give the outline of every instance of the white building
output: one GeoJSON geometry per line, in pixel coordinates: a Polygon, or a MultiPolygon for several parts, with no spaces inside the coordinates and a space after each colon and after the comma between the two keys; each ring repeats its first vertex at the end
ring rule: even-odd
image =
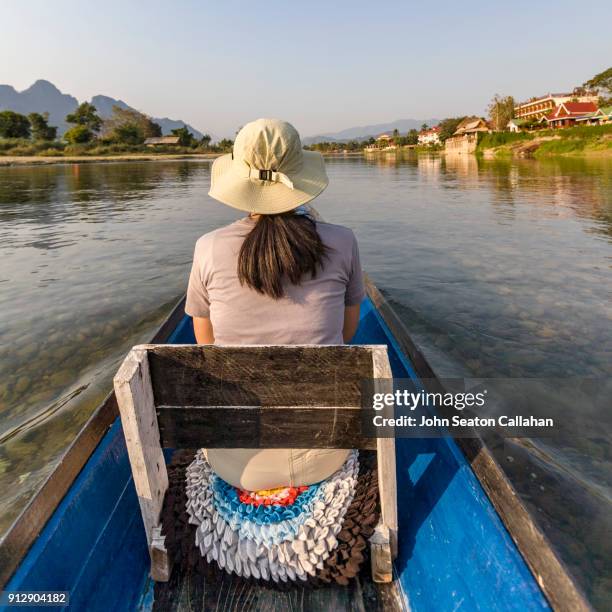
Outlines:
{"type": "Polygon", "coordinates": [[[439,135],[441,129],[437,126],[425,130],[421,130],[418,135],[418,144],[427,146],[432,145],[436,145],[441,143],[439,135]]]}

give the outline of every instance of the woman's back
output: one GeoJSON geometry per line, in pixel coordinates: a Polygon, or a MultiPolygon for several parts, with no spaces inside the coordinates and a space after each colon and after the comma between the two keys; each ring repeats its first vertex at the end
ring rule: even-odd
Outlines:
{"type": "MultiPolygon", "coordinates": [[[[353,337],[359,320],[359,305],[364,296],[364,286],[356,240],[351,230],[340,226],[317,222],[307,215],[303,206],[319,195],[329,183],[320,153],[303,150],[297,131],[289,123],[268,119],[262,119],[245,125],[236,136],[232,153],[218,158],[212,166],[210,195],[221,202],[250,213],[248,217],[202,236],[196,244],[185,309],[194,319],[194,329],[198,342],[221,344],[341,344],[353,337]]],[[[205,455],[213,471],[228,483],[251,491],[279,487],[309,485],[326,479],[343,465],[350,451],[341,449],[209,449],[205,455]]]]}
{"type": "Polygon", "coordinates": [[[257,221],[252,217],[247,217],[200,237],[196,245],[185,312],[195,317],[209,317],[213,326],[216,344],[343,344],[342,333],[345,307],[359,304],[365,294],[356,238],[351,230],[339,225],[317,222],[316,229],[327,250],[323,265],[314,278],[305,275],[300,284],[283,283],[284,296],[278,299],[260,293],[240,282],[237,268],[238,256],[244,240],[257,221]]]}

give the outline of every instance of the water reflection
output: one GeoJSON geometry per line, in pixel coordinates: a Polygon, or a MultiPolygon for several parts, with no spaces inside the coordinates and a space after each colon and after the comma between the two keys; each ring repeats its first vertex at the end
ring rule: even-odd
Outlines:
{"type": "Polygon", "coordinates": [[[185,288],[185,271],[198,235],[238,216],[233,212],[208,201],[209,163],[167,163],[93,164],[0,169],[0,412],[0,489],[6,492],[0,503],[0,526],[3,530],[48,472],[101,398],[108,392],[113,371],[127,347],[146,338],[185,288]]]}
{"type": "MultiPolygon", "coordinates": [[[[610,240],[612,225],[612,162],[600,159],[489,161],[470,156],[390,155],[329,159],[330,187],[315,203],[327,220],[353,226],[359,238],[364,266],[381,287],[442,376],[526,377],[609,376],[611,371],[610,240]]],[[[0,531],[4,530],[59,457],[109,387],[112,374],[128,346],[146,339],[183,289],[196,237],[241,215],[208,199],[210,167],[208,162],[155,162],[0,168],[0,490],[0,531]]],[[[545,527],[595,598],[605,596],[605,589],[597,586],[596,560],[606,559],[605,537],[596,542],[589,534],[606,532],[610,522],[610,435],[578,410],[567,416],[567,430],[576,434],[554,442],[531,441],[528,446],[508,441],[496,447],[497,456],[532,509],[545,519],[545,527]],[[589,542],[588,553],[578,542],[589,542]]]]}
{"type": "MultiPolygon", "coordinates": [[[[345,223],[348,215],[359,236],[367,267],[442,376],[525,377],[609,377],[612,370],[612,275],[609,267],[612,162],[600,159],[493,161],[462,155],[417,157],[411,160],[367,159],[370,172],[362,178],[350,165],[335,159],[329,199],[323,198],[319,208],[339,202],[351,202],[333,219],[345,223]]],[[[595,603],[608,600],[611,590],[599,581],[605,561],[612,554],[608,538],[601,537],[612,529],[612,433],[602,425],[604,415],[586,415],[578,407],[562,414],[565,436],[551,440],[531,440],[527,447],[507,441],[494,447],[495,455],[595,603]]]]}

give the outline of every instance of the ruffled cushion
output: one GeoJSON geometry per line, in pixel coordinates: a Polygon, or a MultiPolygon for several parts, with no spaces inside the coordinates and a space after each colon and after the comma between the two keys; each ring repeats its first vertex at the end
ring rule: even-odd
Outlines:
{"type": "MultiPolygon", "coordinates": [[[[246,579],[220,569],[216,562],[208,563],[195,544],[197,526],[188,523],[186,485],[186,468],[194,460],[195,451],[180,450],[174,453],[168,469],[169,486],[164,499],[161,521],[169,556],[173,565],[172,575],[169,582],[156,582],[154,590],[153,612],[167,612],[176,608],[177,600],[185,598],[200,602],[203,607],[216,607],[219,592],[232,592],[232,599],[237,591],[234,607],[252,607],[251,603],[261,597],[269,602],[270,590],[295,592],[298,601],[303,601],[306,607],[320,605],[322,600],[319,595],[312,600],[305,589],[324,587],[330,584],[346,585],[361,572],[360,579],[362,586],[367,585],[370,579],[370,571],[364,566],[368,553],[368,541],[379,519],[376,454],[370,451],[361,451],[359,455],[359,472],[354,497],[344,517],[342,529],[337,535],[338,545],[325,561],[323,569],[318,569],[315,578],[309,575],[307,580],[282,581],[246,579]]],[[[370,593],[377,593],[376,589],[365,588],[370,593]]]]}
{"type": "Polygon", "coordinates": [[[329,478],[322,482],[293,493],[280,490],[260,493],[239,491],[224,481],[213,472],[201,450],[186,470],[187,513],[190,523],[196,526],[196,544],[208,562],[213,560],[226,571],[242,576],[274,581],[305,580],[323,570],[325,561],[338,546],[337,536],[342,530],[344,517],[354,497],[359,467],[357,451],[352,451],[344,465],[329,478]],[[251,503],[256,498],[280,496],[282,503],[251,503]]]}

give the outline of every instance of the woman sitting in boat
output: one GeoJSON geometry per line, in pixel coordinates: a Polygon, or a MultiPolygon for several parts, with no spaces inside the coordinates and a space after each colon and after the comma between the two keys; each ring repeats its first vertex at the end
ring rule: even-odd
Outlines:
{"type": "MultiPolygon", "coordinates": [[[[246,125],[236,136],[233,153],[219,157],[213,162],[210,196],[227,205],[249,213],[246,217],[202,236],[196,244],[185,309],[193,318],[197,343],[224,345],[275,344],[340,344],[349,342],[357,331],[360,305],[365,293],[357,243],[351,229],[316,220],[304,206],[320,194],[328,185],[323,158],[319,153],[303,150],[298,132],[286,121],[260,119],[246,125]]],[[[206,454],[209,464],[218,475],[231,485],[251,491],[276,487],[309,485],[323,480],[340,468],[350,451],[339,449],[209,449],[206,454]]]]}

